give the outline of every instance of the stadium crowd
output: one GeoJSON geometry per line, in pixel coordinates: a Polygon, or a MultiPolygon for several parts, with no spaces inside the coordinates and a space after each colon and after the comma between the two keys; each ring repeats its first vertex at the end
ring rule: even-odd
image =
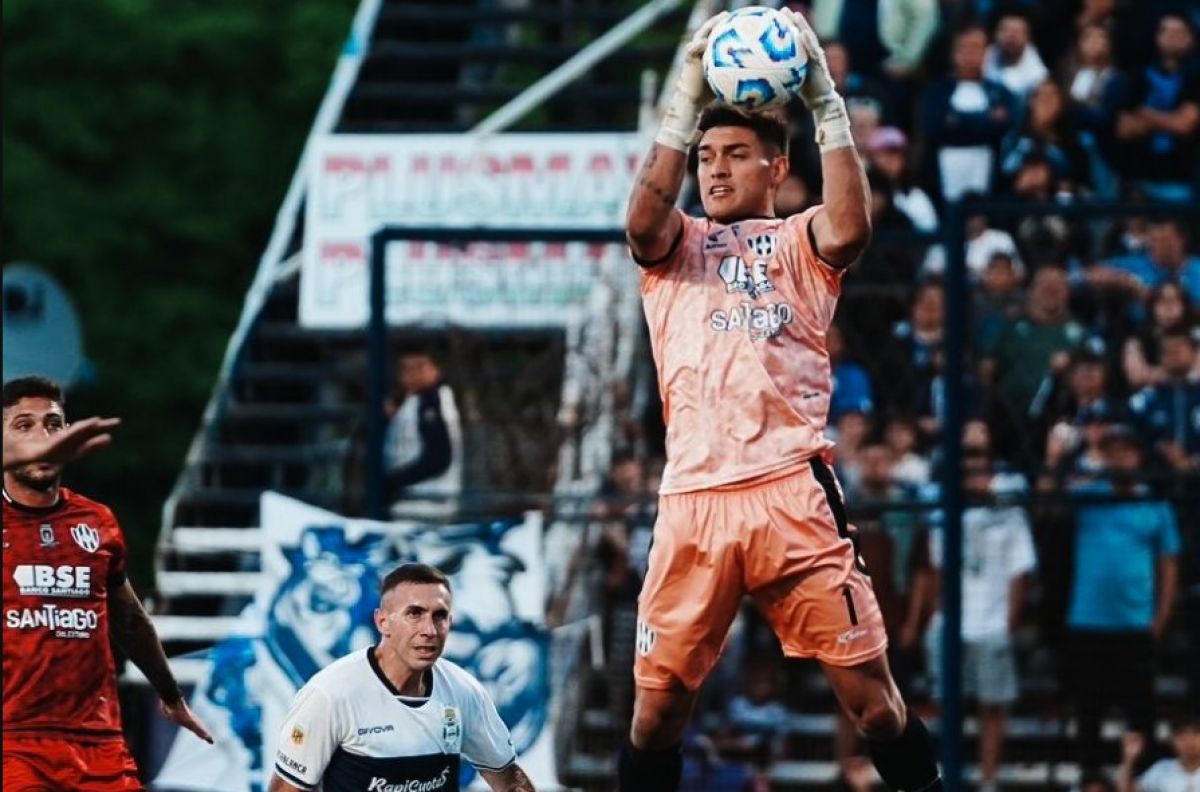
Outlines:
{"type": "MultiPolygon", "coordinates": [[[[818,0],[788,4],[808,14],[825,40],[830,69],[847,104],[860,154],[868,164],[875,237],[870,250],[848,275],[829,345],[835,385],[827,424],[837,443],[837,469],[893,642],[890,657],[899,682],[936,710],[939,624],[939,438],[945,416],[943,365],[946,206],[955,199],[1002,200],[1030,207],[1013,221],[975,212],[965,226],[970,297],[964,443],[964,692],[979,706],[978,779],[981,790],[999,786],[1007,720],[1014,708],[1074,726],[1058,760],[1078,762],[1085,787],[1096,773],[1169,755],[1156,724],[1174,717],[1176,734],[1200,730],[1200,366],[1200,273],[1195,206],[1200,197],[1200,6],[1159,0],[1086,0],[1052,3],[979,0],[818,0]],[[1089,199],[1158,206],[1157,212],[1062,217],[1054,207],[1089,199]],[[1102,721],[1118,715],[1137,752],[1100,740],[1102,721]],[[1187,679],[1187,693],[1164,698],[1155,686],[1164,667],[1187,679]],[[1025,676],[1051,680],[1048,695],[1032,696],[1025,676]]],[[[769,633],[748,610],[708,703],[708,726],[688,744],[692,790],[769,790],[767,764],[787,753],[783,714],[799,706],[793,671],[771,661],[769,633]]],[[[602,528],[600,563],[609,625],[632,611],[648,551],[654,509],[645,507],[664,453],[658,404],[632,425],[594,516],[602,528]]],[[[776,198],[781,217],[801,211],[820,199],[820,168],[806,111],[793,112],[792,174],[776,198]]],[[[858,791],[877,783],[844,723],[835,742],[845,784],[858,791]]]]}

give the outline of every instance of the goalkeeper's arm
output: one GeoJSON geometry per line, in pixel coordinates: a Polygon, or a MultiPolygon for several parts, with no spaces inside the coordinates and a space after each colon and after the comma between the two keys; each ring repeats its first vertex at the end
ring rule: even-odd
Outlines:
{"type": "Polygon", "coordinates": [[[845,104],[830,76],[823,49],[810,25],[799,13],[785,9],[798,29],[809,59],[808,71],[801,89],[801,99],[813,115],[816,129],[816,140],[822,155],[824,211],[817,213],[812,222],[812,231],[818,255],[832,267],[845,268],[858,259],[870,241],[871,232],[870,211],[870,193],[864,168],[855,148],[845,104]]]}
{"type": "Polygon", "coordinates": [[[659,261],[668,255],[681,230],[682,220],[675,207],[678,200],[686,168],[688,149],[696,142],[700,112],[709,97],[703,72],[702,57],[710,32],[728,13],[722,12],[709,20],[697,30],[688,45],[685,58],[671,100],[651,148],[639,171],[628,205],[626,221],[626,235],[635,258],[642,263],[659,261]]]}

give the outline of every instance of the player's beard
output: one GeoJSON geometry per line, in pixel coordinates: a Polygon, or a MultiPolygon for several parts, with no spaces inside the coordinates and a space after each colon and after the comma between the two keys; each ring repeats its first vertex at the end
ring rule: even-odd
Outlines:
{"type": "Polygon", "coordinates": [[[61,477],[62,465],[51,465],[44,463],[33,463],[15,469],[9,473],[12,479],[24,487],[37,492],[46,492],[58,486],[61,477]]]}

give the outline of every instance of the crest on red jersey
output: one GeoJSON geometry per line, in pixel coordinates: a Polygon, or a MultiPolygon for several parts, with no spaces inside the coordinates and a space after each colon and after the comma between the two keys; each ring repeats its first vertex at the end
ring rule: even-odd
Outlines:
{"type": "Polygon", "coordinates": [[[70,533],[77,545],[89,553],[93,553],[100,548],[100,536],[98,530],[85,523],[79,523],[71,528],[70,533]]]}

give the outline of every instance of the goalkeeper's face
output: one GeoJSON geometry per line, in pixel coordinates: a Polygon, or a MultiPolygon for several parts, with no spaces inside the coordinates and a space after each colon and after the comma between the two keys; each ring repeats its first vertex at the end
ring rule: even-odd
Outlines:
{"type": "Polygon", "coordinates": [[[383,648],[411,671],[420,672],[430,668],[443,652],[451,624],[451,596],[446,587],[440,584],[402,583],[387,591],[383,597],[380,608],[375,611],[375,623],[382,637],[383,648]]]}
{"type": "Polygon", "coordinates": [[[774,194],[789,174],[787,157],[767,148],[752,129],[734,126],[717,126],[706,131],[698,146],[698,178],[703,206],[707,215],[715,221],[726,224],[751,217],[774,217],[774,194]]]}

